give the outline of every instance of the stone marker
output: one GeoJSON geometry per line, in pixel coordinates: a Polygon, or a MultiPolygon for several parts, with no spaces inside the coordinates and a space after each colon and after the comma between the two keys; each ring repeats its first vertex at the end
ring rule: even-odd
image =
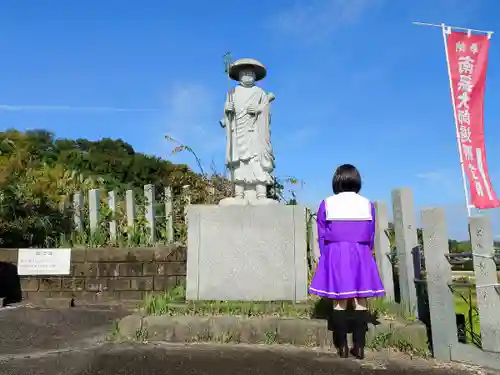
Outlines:
{"type": "Polygon", "coordinates": [[[500,328],[499,319],[500,299],[499,292],[500,290],[497,275],[496,264],[494,258],[495,253],[491,220],[488,216],[475,216],[469,218],[469,224],[473,257],[474,271],[476,283],[477,305],[479,311],[480,329],[482,341],[482,348],[487,351],[500,353],[500,328]]]}
{"type": "Polygon", "coordinates": [[[428,208],[421,211],[422,231],[423,243],[426,260],[427,284],[429,299],[429,307],[431,316],[432,336],[432,341],[435,358],[442,360],[451,360],[451,351],[454,346],[458,345],[456,321],[454,307],[453,293],[449,286],[453,280],[451,268],[445,256],[448,252],[448,235],[446,225],[445,211],[441,208],[428,208]]]}
{"type": "Polygon", "coordinates": [[[187,275],[186,300],[230,300],[263,301],[284,300],[299,301],[307,299],[307,238],[304,206],[271,205],[263,206],[232,206],[224,207],[212,205],[189,205],[188,212],[187,275]]]}
{"type": "Polygon", "coordinates": [[[388,208],[384,201],[377,201],[374,203],[376,218],[375,224],[376,226],[374,244],[374,248],[375,256],[379,271],[384,287],[386,293],[385,298],[394,301],[395,299],[393,273],[393,266],[389,257],[391,250],[390,243],[385,231],[388,229],[388,208]]]}
{"type": "Polygon", "coordinates": [[[412,190],[408,188],[400,188],[392,191],[393,218],[397,255],[401,303],[408,314],[417,315],[417,298],[416,289],[414,281],[414,268],[412,251],[419,251],[417,235],[417,231],[412,190]]]}

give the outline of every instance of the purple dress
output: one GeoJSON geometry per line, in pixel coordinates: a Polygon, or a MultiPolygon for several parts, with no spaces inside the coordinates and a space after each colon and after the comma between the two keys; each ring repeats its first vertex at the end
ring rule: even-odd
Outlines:
{"type": "Polygon", "coordinates": [[[318,237],[320,253],[319,263],[309,289],[309,293],[333,299],[364,298],[383,296],[385,292],[372,251],[374,242],[375,228],[375,214],[373,204],[365,198],[355,193],[341,193],[325,199],[321,204],[317,214],[318,237]]]}

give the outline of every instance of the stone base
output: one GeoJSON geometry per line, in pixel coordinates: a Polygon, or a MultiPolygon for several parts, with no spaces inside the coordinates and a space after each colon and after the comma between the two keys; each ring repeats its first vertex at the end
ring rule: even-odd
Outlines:
{"type": "Polygon", "coordinates": [[[258,206],[265,205],[276,205],[280,203],[276,200],[268,198],[252,198],[250,199],[246,197],[229,197],[223,199],[219,202],[219,206],[225,207],[226,206],[231,206],[235,205],[239,206],[250,205],[258,206]]]}
{"type": "Polygon", "coordinates": [[[307,299],[307,249],[305,208],[301,206],[269,205],[257,206],[239,206],[191,205],[188,209],[187,217],[188,223],[187,275],[186,298],[190,300],[207,300],[274,301],[281,300],[302,301],[307,299]]]}
{"type": "MultiPolygon", "coordinates": [[[[119,322],[119,331],[122,339],[129,340],[137,340],[137,331],[146,330],[148,340],[184,343],[204,341],[209,341],[222,343],[275,344],[295,345],[305,347],[314,347],[333,348],[332,335],[325,320],[268,316],[259,317],[225,316],[167,316],[142,316],[135,314],[126,317],[119,322]],[[270,338],[269,332],[273,333],[270,338]]],[[[395,347],[401,349],[401,342],[409,343],[413,354],[426,354],[428,350],[426,326],[422,323],[380,319],[378,326],[370,325],[366,337],[367,345],[378,349],[395,347]],[[379,337],[387,337],[382,342],[379,337]]],[[[472,350],[481,351],[471,345],[462,345],[472,350]]],[[[351,335],[348,335],[349,344],[352,344],[351,335]]]]}

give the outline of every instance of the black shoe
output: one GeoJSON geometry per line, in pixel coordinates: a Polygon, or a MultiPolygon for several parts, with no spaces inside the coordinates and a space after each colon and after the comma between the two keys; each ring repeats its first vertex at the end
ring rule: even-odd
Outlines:
{"type": "Polygon", "coordinates": [[[354,313],[353,345],[354,343],[354,347],[350,350],[351,355],[352,355],[358,359],[364,359],[364,351],[366,340],[367,325],[369,314],[368,310],[356,310],[354,313]]]}
{"type": "Polygon", "coordinates": [[[340,347],[337,348],[337,354],[342,358],[348,358],[349,354],[349,349],[347,339],[346,339],[344,343],[342,343],[340,347]]]}
{"type": "Polygon", "coordinates": [[[337,354],[342,358],[348,358],[349,352],[348,344],[347,339],[347,312],[344,310],[333,310],[332,317],[333,341],[334,344],[337,349],[337,354]]]}
{"type": "Polygon", "coordinates": [[[349,353],[354,357],[357,359],[361,360],[364,359],[364,348],[355,346],[354,347],[350,349],[349,353]]]}

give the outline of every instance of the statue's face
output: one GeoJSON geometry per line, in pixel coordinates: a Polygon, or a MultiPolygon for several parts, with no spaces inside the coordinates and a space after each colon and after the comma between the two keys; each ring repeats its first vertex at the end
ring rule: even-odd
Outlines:
{"type": "Polygon", "coordinates": [[[252,86],[255,84],[255,80],[256,78],[255,73],[251,70],[242,70],[239,75],[239,81],[245,86],[252,86]]]}

